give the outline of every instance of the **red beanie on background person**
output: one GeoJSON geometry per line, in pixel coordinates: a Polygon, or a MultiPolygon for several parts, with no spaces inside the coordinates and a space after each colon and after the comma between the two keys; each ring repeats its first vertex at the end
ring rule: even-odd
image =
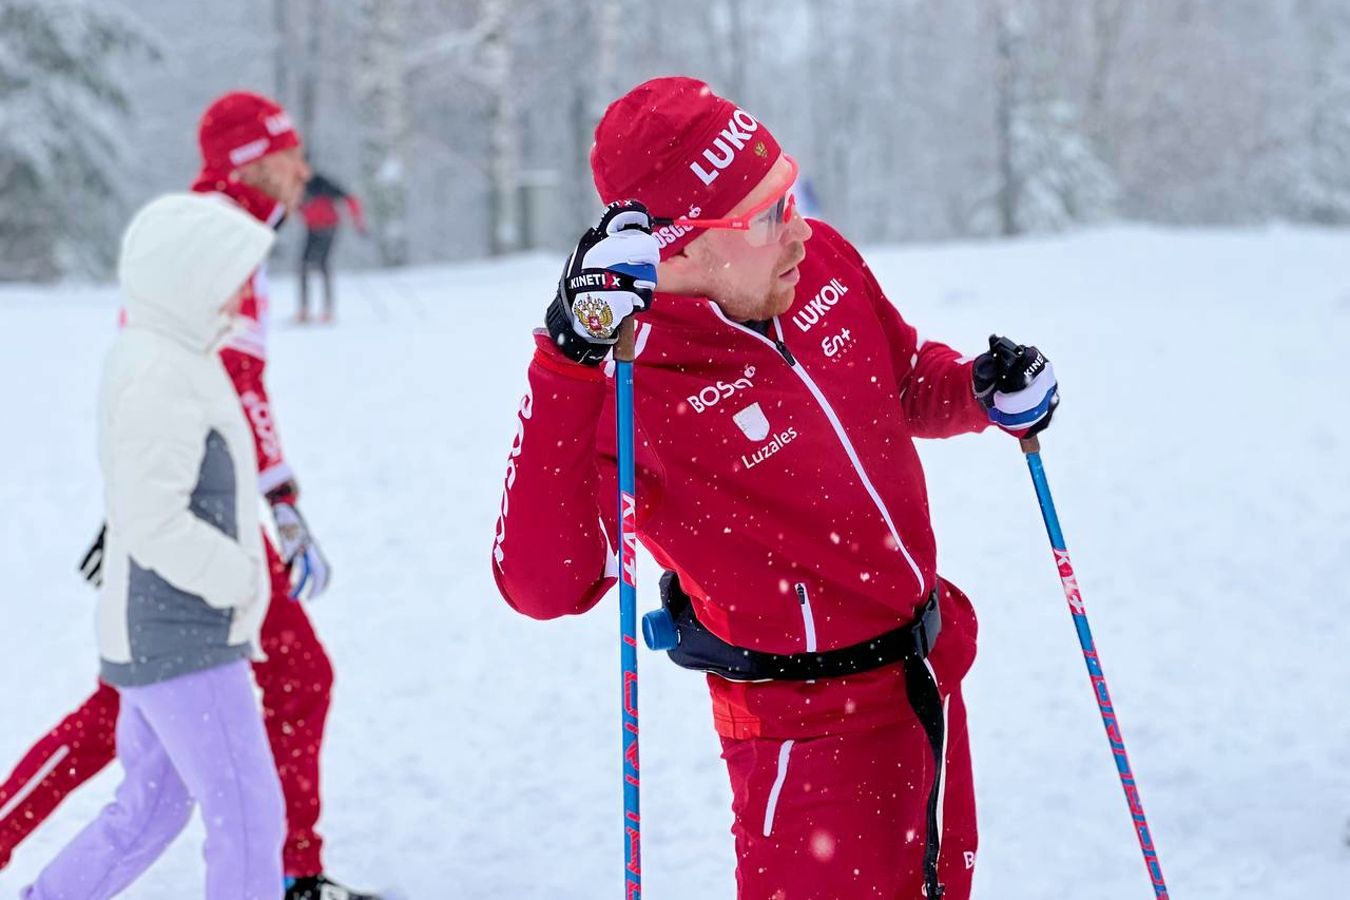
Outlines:
{"type": "Polygon", "coordinates": [[[286,212],[285,203],[261,190],[243,183],[237,173],[239,169],[272,154],[301,146],[302,142],[289,115],[281,105],[263,95],[246,91],[232,91],[223,95],[210,104],[201,117],[198,128],[198,138],[202,167],[192,187],[195,192],[225,194],[260,220],[274,227],[279,226],[286,212]]]}
{"type": "Polygon", "coordinates": [[[299,146],[301,141],[287,112],[276,102],[262,95],[245,91],[233,91],[220,97],[207,108],[199,122],[198,139],[204,170],[225,174],[269,154],[299,146]]]}
{"type": "MultiPolygon", "coordinates": [[[[706,83],[689,77],[661,77],[639,84],[609,106],[597,127],[590,159],[596,188],[603,203],[632,199],[642,202],[655,218],[722,218],[740,202],[771,169],[783,151],[766,126],[731,102],[716,95],[706,83]]],[[[700,230],[666,224],[653,230],[666,260],[695,238],[700,230]]]]}

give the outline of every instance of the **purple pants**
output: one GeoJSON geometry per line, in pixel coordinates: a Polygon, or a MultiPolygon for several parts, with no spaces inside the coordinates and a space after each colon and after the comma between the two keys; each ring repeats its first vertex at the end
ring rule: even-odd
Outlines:
{"type": "MultiPolygon", "coordinates": [[[[205,827],[206,899],[211,900],[278,900],[283,891],[281,852],[284,834],[284,806],[274,761],[266,738],[247,663],[243,660],[142,687],[122,688],[116,735],[118,758],[126,773],[113,802],[72,840],[21,895],[26,900],[102,900],[121,893],[158,858],[188,823],[195,802],[200,804],[205,827]]],[[[184,885],[184,897],[196,893],[184,885]]]]}

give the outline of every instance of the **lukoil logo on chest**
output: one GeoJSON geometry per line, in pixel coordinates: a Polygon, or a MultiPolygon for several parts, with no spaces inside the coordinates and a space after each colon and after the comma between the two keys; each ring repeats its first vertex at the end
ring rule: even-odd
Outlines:
{"type": "Polygon", "coordinates": [[[849,292],[849,288],[837,278],[831,278],[806,305],[793,315],[792,320],[803,333],[808,332],[817,323],[849,292]]]}

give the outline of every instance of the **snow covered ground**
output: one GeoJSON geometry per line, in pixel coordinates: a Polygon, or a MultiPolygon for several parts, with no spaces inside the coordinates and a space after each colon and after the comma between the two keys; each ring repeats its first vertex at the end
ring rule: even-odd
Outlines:
{"type": "MultiPolygon", "coordinates": [[[[1350,897],[1350,851],[1341,840],[1350,809],[1350,581],[1350,428],[1344,391],[1350,347],[1350,234],[1296,230],[1189,232],[1123,228],[1016,243],[875,249],[868,255],[893,300],[927,334],[976,352],[990,330],[1038,343],[1054,360],[1065,398],[1043,453],[1173,896],[1190,900],[1350,897]]],[[[493,523],[533,326],[551,292],[560,261],[532,258],[341,278],[341,322],[332,328],[276,326],[270,379],[284,445],[303,481],[305,511],[336,567],[333,590],[310,608],[338,666],[338,685],[326,752],[325,830],[331,871],[354,884],[399,888],[409,898],[532,898],[594,900],[621,896],[617,619],[613,596],[588,618],[541,624],[514,616],[495,594],[488,564],[493,523]]],[[[944,573],[971,594],[982,617],[981,656],[967,683],[983,834],[976,894],[986,900],[1151,897],[1020,454],[1011,439],[991,434],[924,446],[944,573]]],[[[100,358],[112,335],[116,300],[110,289],[9,287],[0,291],[0,353],[4,438],[0,443],[0,769],[93,688],[92,596],[73,569],[101,518],[92,411],[100,358]]],[[[648,898],[733,897],[729,799],[701,679],[642,651],[645,888],[648,898]]],[[[116,766],[73,798],[0,875],[0,897],[11,897],[112,792],[116,766]]],[[[199,831],[197,824],[130,894],[153,899],[200,895],[199,831]]],[[[293,282],[275,283],[277,322],[292,310],[293,282]]]]}

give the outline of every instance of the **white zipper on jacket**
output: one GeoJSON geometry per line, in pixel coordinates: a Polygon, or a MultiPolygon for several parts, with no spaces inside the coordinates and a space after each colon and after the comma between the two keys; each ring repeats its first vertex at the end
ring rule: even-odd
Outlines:
{"type": "Polygon", "coordinates": [[[805,583],[796,583],[795,589],[799,602],[803,619],[805,635],[805,652],[815,652],[817,648],[816,632],[813,614],[807,589],[805,583]]]}
{"type": "Polygon", "coordinates": [[[728,325],[741,330],[773,348],[785,361],[791,370],[800,378],[826,415],[865,489],[883,518],[896,545],[916,578],[918,595],[923,595],[925,587],[923,575],[901,538],[889,511],[868,476],[838,416],[804,367],[793,358],[785,343],[779,317],[773,317],[772,322],[777,337],[775,341],[745,325],[728,319],[714,301],[707,300],[709,308],[728,325]]]}

